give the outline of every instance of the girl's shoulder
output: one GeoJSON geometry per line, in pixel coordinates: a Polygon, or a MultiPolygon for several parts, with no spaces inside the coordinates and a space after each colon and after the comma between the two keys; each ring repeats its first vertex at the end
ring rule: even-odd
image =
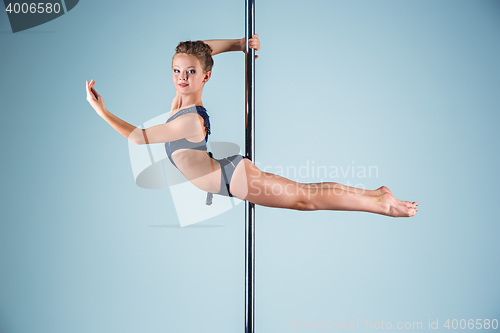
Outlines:
{"type": "Polygon", "coordinates": [[[183,115],[190,113],[197,113],[203,117],[204,118],[209,118],[207,111],[202,105],[197,105],[193,104],[193,105],[188,106],[180,108],[181,109],[172,110],[168,119],[167,118],[167,122],[171,121],[183,115]]]}
{"type": "Polygon", "coordinates": [[[170,115],[167,121],[168,122],[177,118],[182,115],[189,113],[197,112],[197,108],[196,105],[192,104],[194,105],[187,106],[172,110],[170,113],[170,115]]]}

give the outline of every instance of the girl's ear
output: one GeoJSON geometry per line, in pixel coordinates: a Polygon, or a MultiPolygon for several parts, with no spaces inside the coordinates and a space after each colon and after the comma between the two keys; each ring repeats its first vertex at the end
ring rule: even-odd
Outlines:
{"type": "Polygon", "coordinates": [[[211,71],[208,71],[204,73],[204,82],[206,83],[211,77],[211,71]]]}

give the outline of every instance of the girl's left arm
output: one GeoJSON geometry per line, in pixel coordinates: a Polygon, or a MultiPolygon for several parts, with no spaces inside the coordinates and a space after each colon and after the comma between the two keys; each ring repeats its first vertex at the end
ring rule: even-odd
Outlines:
{"type": "Polygon", "coordinates": [[[234,51],[244,51],[244,41],[243,44],[242,44],[240,39],[217,39],[213,40],[208,40],[202,41],[205,43],[209,45],[212,49],[212,56],[213,56],[220,53],[234,51]]]}
{"type": "MultiPolygon", "coordinates": [[[[240,39],[225,39],[205,40],[204,43],[208,44],[212,49],[212,56],[220,53],[234,51],[240,51],[245,52],[246,48],[245,47],[245,37],[240,39]]],[[[255,48],[256,51],[260,49],[260,43],[257,33],[249,39],[249,48],[255,48]]]]}

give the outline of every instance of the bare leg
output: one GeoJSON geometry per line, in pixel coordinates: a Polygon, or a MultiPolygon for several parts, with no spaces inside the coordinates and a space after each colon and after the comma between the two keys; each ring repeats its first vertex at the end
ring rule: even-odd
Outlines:
{"type": "MultiPolygon", "coordinates": [[[[348,191],[353,193],[366,195],[371,196],[380,196],[385,193],[390,193],[392,196],[392,193],[386,186],[382,186],[375,190],[370,190],[353,187],[348,186],[333,182],[321,182],[323,183],[318,183],[304,184],[311,186],[311,185],[318,186],[325,189],[328,188],[344,190],[348,191]]],[[[413,202],[397,200],[404,204],[408,207],[416,207],[418,204],[418,202],[413,202]]]]}
{"type": "Polygon", "coordinates": [[[277,175],[260,171],[250,160],[244,160],[236,167],[230,187],[232,194],[243,200],[247,200],[258,205],[270,207],[284,208],[300,210],[335,210],[362,211],[397,217],[402,216],[415,216],[417,203],[411,203],[397,200],[387,188],[383,187],[372,191],[367,195],[363,194],[366,190],[351,187],[332,182],[307,184],[299,183],[277,175]]]}
{"type": "Polygon", "coordinates": [[[334,182],[323,182],[319,183],[315,183],[305,184],[306,185],[312,185],[320,187],[326,189],[328,188],[348,191],[354,193],[366,195],[371,196],[378,196],[387,191],[385,189],[389,190],[383,186],[381,187],[376,190],[370,190],[353,187],[334,182]]]}
{"type": "Polygon", "coordinates": [[[415,206],[419,203],[410,203],[406,201],[401,201],[395,198],[389,190],[384,186],[365,195],[366,190],[346,186],[336,183],[313,183],[309,184],[302,184],[302,188],[306,191],[305,195],[307,203],[315,210],[331,210],[362,211],[369,212],[396,217],[409,217],[415,215],[418,210],[415,206]],[[380,195],[375,195],[379,191],[380,195]]]}

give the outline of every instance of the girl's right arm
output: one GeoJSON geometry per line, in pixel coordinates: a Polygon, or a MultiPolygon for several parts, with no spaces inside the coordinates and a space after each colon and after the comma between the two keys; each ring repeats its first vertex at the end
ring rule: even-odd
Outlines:
{"type": "Polygon", "coordinates": [[[99,116],[103,119],[120,134],[132,142],[138,145],[169,142],[193,136],[199,134],[203,129],[198,114],[187,114],[180,117],[174,121],[154,126],[144,129],[135,126],[121,119],[106,109],[102,96],[94,89],[95,81],[91,79],[91,82],[86,82],[87,100],[99,116]]]}

